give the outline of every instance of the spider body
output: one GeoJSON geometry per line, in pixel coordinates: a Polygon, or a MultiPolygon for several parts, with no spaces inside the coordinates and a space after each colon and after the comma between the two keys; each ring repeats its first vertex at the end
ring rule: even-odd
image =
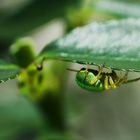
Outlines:
{"type": "MultiPolygon", "coordinates": [[[[102,91],[112,89],[114,89],[120,86],[125,83],[130,82],[130,80],[127,80],[127,73],[128,75],[127,71],[124,76],[121,78],[117,75],[115,71],[113,69],[110,73],[108,72],[103,72],[103,67],[99,67],[99,70],[89,69],[82,68],[81,70],[77,72],[76,77],[77,84],[82,88],[83,88],[90,91],[102,91]]],[[[134,78],[133,82],[135,80],[134,78]]]]}

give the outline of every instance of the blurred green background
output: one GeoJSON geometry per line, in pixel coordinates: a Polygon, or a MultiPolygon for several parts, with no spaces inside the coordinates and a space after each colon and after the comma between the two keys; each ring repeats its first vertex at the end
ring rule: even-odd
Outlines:
{"type": "MultiPolygon", "coordinates": [[[[56,39],[78,26],[82,26],[93,21],[101,21],[113,19],[117,19],[130,17],[134,17],[138,18],[140,15],[140,1],[138,0],[97,0],[38,0],[0,0],[0,58],[12,61],[9,51],[9,47],[14,40],[20,37],[28,36],[32,37],[35,42],[37,47],[35,49],[38,53],[47,44],[56,39]]],[[[64,77],[65,81],[64,88],[64,103],[65,115],[67,122],[67,126],[69,131],[69,135],[73,135],[75,140],[140,140],[140,108],[139,110],[140,103],[139,82],[128,84],[114,90],[106,91],[102,93],[92,93],[79,88],[75,81],[75,73],[70,71],[65,72],[69,76],[64,77]]],[[[27,98],[20,94],[20,92],[18,88],[16,79],[5,82],[0,85],[0,140],[40,140],[69,139],[56,136],[56,139],[53,132],[51,136],[50,130],[47,132],[42,115],[35,105],[27,98]]],[[[82,65],[64,62],[64,64],[77,70],[85,66],[82,65]]],[[[139,76],[139,73],[130,73],[130,78],[139,76]]],[[[70,140],[74,139],[69,137],[70,140]]]]}

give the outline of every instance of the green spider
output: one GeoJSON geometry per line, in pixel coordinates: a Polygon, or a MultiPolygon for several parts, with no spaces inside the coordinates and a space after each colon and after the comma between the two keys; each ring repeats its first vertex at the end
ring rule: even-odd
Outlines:
{"type": "Polygon", "coordinates": [[[102,91],[112,89],[118,88],[119,87],[123,84],[124,84],[140,80],[140,77],[135,79],[128,80],[127,77],[128,77],[128,73],[127,70],[124,76],[120,78],[114,70],[113,70],[110,72],[103,72],[103,66],[99,66],[99,70],[98,70],[83,68],[80,70],[79,71],[73,70],[71,71],[75,71],[77,72],[76,77],[76,81],[79,86],[84,89],[91,91],[102,91]]]}

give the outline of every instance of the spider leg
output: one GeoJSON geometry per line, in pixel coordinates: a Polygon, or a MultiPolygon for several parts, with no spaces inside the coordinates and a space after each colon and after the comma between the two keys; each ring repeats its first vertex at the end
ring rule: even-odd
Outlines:
{"type": "Polygon", "coordinates": [[[111,76],[105,76],[104,82],[104,86],[105,90],[113,89],[117,88],[117,87],[113,80],[111,76]]]}
{"type": "Polygon", "coordinates": [[[112,70],[112,74],[114,75],[111,76],[106,76],[104,82],[105,89],[114,89],[118,87],[127,81],[128,72],[126,72],[124,76],[121,78],[119,78],[114,70],[112,70]],[[115,82],[112,77],[112,76],[115,78],[115,82]]]}
{"type": "Polygon", "coordinates": [[[140,77],[137,78],[129,80],[127,80],[124,82],[125,84],[128,83],[135,82],[139,80],[140,80],[140,77]]]}
{"type": "Polygon", "coordinates": [[[88,72],[89,66],[89,64],[87,64],[86,69],[87,73],[88,72]]]}
{"type": "Polygon", "coordinates": [[[110,89],[109,82],[109,77],[107,76],[105,76],[104,82],[104,86],[105,90],[109,90],[110,89]]]}
{"type": "Polygon", "coordinates": [[[119,80],[115,82],[115,83],[117,87],[125,83],[126,83],[128,74],[128,73],[127,71],[123,77],[118,79],[119,80]]]}
{"type": "Polygon", "coordinates": [[[133,79],[127,80],[128,73],[127,71],[122,79],[120,79],[119,85],[128,83],[135,82],[139,80],[140,80],[140,77],[133,79]]]}
{"type": "Polygon", "coordinates": [[[101,74],[103,70],[103,66],[98,66],[99,71],[97,75],[96,76],[98,79],[98,81],[101,76],[101,74]]]}
{"type": "Polygon", "coordinates": [[[94,77],[94,79],[90,81],[90,84],[93,85],[99,80],[100,80],[102,76],[103,66],[99,66],[98,68],[99,70],[98,74],[94,77]]]}
{"type": "Polygon", "coordinates": [[[86,75],[84,81],[85,81],[88,75],[89,71],[88,70],[88,65],[86,69],[85,72],[86,70],[86,75]]]}
{"type": "Polygon", "coordinates": [[[109,78],[110,87],[114,89],[115,88],[117,88],[116,82],[115,84],[111,76],[107,77],[109,78]]]}
{"type": "Polygon", "coordinates": [[[85,81],[86,79],[86,78],[89,72],[88,70],[89,68],[89,64],[87,64],[87,66],[85,70],[86,72],[85,81]]]}

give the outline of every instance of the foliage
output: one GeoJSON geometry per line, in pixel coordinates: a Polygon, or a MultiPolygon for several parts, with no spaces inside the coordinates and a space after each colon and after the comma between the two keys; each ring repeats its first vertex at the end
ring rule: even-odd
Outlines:
{"type": "Polygon", "coordinates": [[[138,71],[140,70],[140,64],[139,66],[140,61],[139,54],[139,48],[140,24],[140,20],[138,19],[133,19],[129,18],[131,19],[119,20],[117,21],[113,20],[102,23],[103,22],[92,23],[84,27],[75,29],[70,33],[62,38],[61,38],[47,46],[44,49],[41,54],[43,57],[54,59],[52,58],[75,62],[83,64],[88,64],[103,65],[103,64],[107,67],[108,67],[121,70],[121,69],[138,71]]]}
{"type": "Polygon", "coordinates": [[[81,0],[83,1],[75,0],[70,1],[64,0],[59,1],[53,0],[33,0],[28,2],[20,9],[11,14],[7,14],[1,16],[0,27],[0,82],[4,82],[16,78],[18,84],[19,92],[26,97],[26,99],[35,105],[36,110],[39,109],[38,114],[42,114],[36,119],[41,119],[41,123],[37,123],[37,127],[33,125],[25,131],[26,126],[25,124],[23,133],[29,130],[34,130],[29,133],[33,136],[36,136],[36,131],[44,135],[39,137],[42,139],[69,139],[74,136],[70,134],[67,127],[65,112],[64,89],[67,79],[67,67],[63,62],[67,61],[80,64],[99,65],[103,65],[108,68],[116,70],[135,71],[140,72],[140,45],[139,37],[140,35],[140,6],[139,2],[135,3],[132,1],[121,1],[117,0],[112,1],[108,0],[81,0]],[[23,36],[29,35],[33,30],[38,28],[52,20],[61,17],[67,25],[67,31],[74,29],[62,37],[46,45],[37,57],[35,50],[35,44],[30,38],[26,38],[23,36]],[[41,132],[45,130],[45,134],[41,132]],[[50,60],[54,60],[51,63],[50,60]],[[46,135],[46,131],[49,135],[46,135]],[[40,130],[40,125],[42,125],[40,130]]]}

